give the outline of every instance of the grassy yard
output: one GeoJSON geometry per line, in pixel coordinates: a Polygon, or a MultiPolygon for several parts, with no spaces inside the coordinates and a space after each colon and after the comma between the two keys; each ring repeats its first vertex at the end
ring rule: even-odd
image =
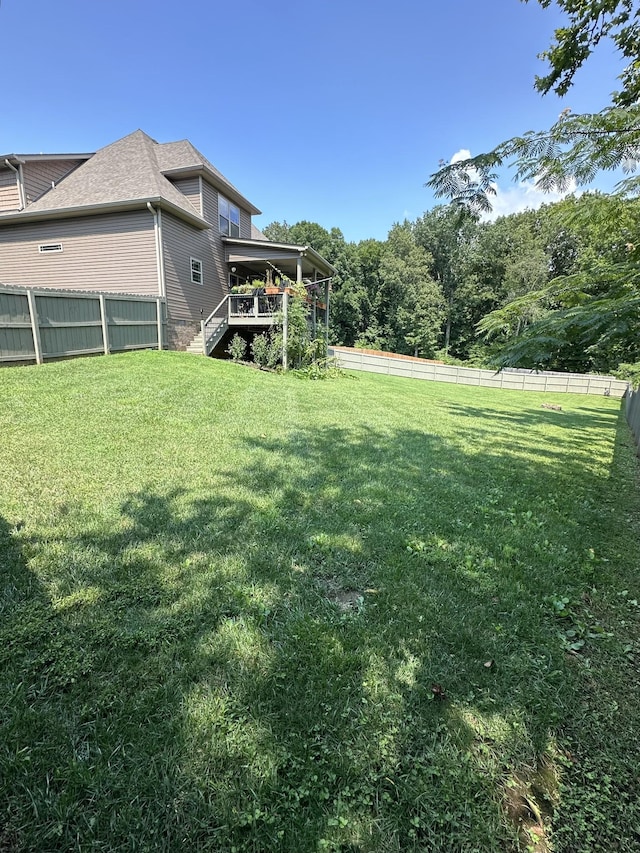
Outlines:
{"type": "Polygon", "coordinates": [[[410,851],[640,851],[640,691],[637,674],[640,657],[640,500],[638,468],[618,399],[506,392],[367,375],[316,383],[179,354],[149,352],[0,371],[0,851],[153,851],[403,853],[410,851]]]}

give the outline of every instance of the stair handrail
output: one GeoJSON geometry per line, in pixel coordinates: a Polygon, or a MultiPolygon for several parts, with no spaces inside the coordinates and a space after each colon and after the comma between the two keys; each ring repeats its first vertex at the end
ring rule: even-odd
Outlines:
{"type": "Polygon", "coordinates": [[[226,294],[221,301],[211,313],[203,322],[203,324],[206,328],[206,326],[216,315],[221,307],[228,301],[229,295],[230,294],[226,294]]]}
{"type": "MultiPolygon", "coordinates": [[[[201,319],[201,330],[203,354],[207,356],[209,352],[208,347],[209,340],[213,337],[213,334],[209,335],[207,333],[207,328],[216,316],[222,307],[228,302],[229,295],[227,293],[206,319],[207,320],[201,319]]],[[[217,328],[228,319],[224,314],[228,314],[228,305],[227,307],[227,311],[218,317],[221,322],[216,328],[217,328]]]]}

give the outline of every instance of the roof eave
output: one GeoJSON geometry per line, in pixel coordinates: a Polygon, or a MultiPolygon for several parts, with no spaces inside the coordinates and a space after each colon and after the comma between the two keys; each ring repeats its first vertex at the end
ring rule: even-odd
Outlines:
{"type": "Polygon", "coordinates": [[[40,161],[59,160],[87,160],[94,156],[95,151],[90,153],[78,153],[48,154],[17,154],[13,153],[7,154],[0,154],[0,161],[4,162],[5,159],[21,163],[40,161]]]}
{"type": "Polygon", "coordinates": [[[223,237],[223,242],[233,245],[243,245],[261,247],[269,247],[275,249],[279,249],[292,250],[308,256],[317,261],[319,266],[323,266],[333,275],[337,274],[337,269],[324,258],[323,256],[310,246],[303,246],[292,244],[281,243],[265,240],[265,241],[243,238],[223,237]]]}
{"type": "Polygon", "coordinates": [[[82,205],[33,211],[28,208],[22,211],[0,215],[0,225],[9,222],[13,224],[54,219],[61,219],[97,215],[103,213],[126,212],[145,208],[148,203],[155,205],[203,230],[211,227],[204,219],[183,209],[161,197],[151,197],[140,199],[136,199],[89,205],[82,205]]]}

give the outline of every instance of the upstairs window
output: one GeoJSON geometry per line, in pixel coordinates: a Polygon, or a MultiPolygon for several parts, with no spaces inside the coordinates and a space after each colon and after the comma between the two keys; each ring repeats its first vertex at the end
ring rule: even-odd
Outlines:
{"type": "Polygon", "coordinates": [[[221,234],[233,237],[239,237],[240,233],[240,216],[239,209],[220,194],[218,198],[219,214],[219,228],[221,234]]]}
{"type": "Polygon", "coordinates": [[[202,286],[203,281],[202,262],[194,258],[190,258],[191,282],[202,286]]]}

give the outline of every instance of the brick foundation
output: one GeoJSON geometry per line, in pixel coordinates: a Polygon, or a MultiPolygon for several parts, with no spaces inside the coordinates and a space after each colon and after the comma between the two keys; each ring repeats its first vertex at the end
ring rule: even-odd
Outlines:
{"type": "Polygon", "coordinates": [[[200,330],[200,322],[186,321],[169,319],[167,325],[167,329],[168,349],[178,351],[185,351],[187,347],[200,330]]]}

